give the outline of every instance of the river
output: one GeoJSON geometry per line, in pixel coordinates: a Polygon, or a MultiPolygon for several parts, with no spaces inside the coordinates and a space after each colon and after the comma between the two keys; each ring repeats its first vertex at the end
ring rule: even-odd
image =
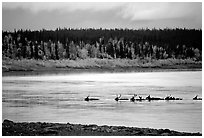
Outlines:
{"type": "Polygon", "coordinates": [[[89,73],[67,74],[24,76],[2,76],[2,120],[7,119],[20,122],[24,121],[33,122],[52,122],[86,124],[109,125],[131,126],[135,127],[166,128],[178,131],[189,132],[202,132],[202,101],[195,101],[191,99],[196,95],[202,97],[202,71],[188,71],[186,72],[155,72],[121,73],[89,73]],[[173,96],[183,98],[183,100],[175,101],[154,101],[132,102],[128,101],[116,102],[115,100],[116,94],[120,94],[126,98],[131,98],[135,94],[145,97],[149,95],[156,97],[165,97],[170,94],[173,96]],[[100,100],[85,102],[84,98],[88,95],[98,98],[100,100]]]}

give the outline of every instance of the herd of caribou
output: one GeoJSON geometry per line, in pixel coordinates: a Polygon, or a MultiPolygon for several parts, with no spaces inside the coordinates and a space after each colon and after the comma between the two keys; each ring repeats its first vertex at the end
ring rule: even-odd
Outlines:
{"type": "MultiPolygon", "coordinates": [[[[126,98],[122,98],[121,95],[122,94],[120,94],[116,96],[115,101],[126,101],[130,100],[131,102],[140,101],[146,100],[150,101],[155,100],[168,100],[166,101],[173,100],[182,100],[182,98],[177,98],[173,97],[170,95],[164,98],[152,97],[150,95],[145,98],[145,99],[141,97],[143,96],[138,96],[138,99],[136,94],[134,94],[130,99],[126,98]]],[[[83,100],[87,101],[100,100],[97,98],[93,98],[92,96],[92,98],[89,96],[88,96],[83,100]]],[[[202,98],[198,98],[198,95],[197,95],[192,99],[195,100],[202,100],[202,98]]]]}

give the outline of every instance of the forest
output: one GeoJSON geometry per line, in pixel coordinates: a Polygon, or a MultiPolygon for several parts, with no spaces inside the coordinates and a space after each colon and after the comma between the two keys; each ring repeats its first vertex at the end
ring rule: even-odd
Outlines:
{"type": "Polygon", "coordinates": [[[170,58],[181,59],[187,59],[189,58],[198,61],[202,61],[202,30],[190,29],[183,29],[179,28],[171,29],[140,29],[136,30],[132,29],[95,29],[91,28],[87,29],[58,28],[55,30],[46,30],[44,29],[35,31],[31,30],[15,30],[12,32],[2,31],[2,51],[3,57],[7,57],[13,59],[41,59],[45,60],[54,59],[52,60],[66,59],[77,60],[75,59],[98,58],[103,58],[114,59],[118,58],[123,59],[143,59],[147,58],[154,59],[166,59],[170,58]]]}

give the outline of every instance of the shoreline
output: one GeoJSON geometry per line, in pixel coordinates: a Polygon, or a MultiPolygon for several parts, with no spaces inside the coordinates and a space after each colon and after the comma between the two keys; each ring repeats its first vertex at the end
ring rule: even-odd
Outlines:
{"type": "Polygon", "coordinates": [[[101,69],[76,69],[73,68],[69,69],[50,69],[44,70],[26,71],[8,71],[6,72],[2,71],[2,76],[25,76],[42,75],[49,75],[66,74],[74,74],[91,73],[130,73],[147,72],[174,72],[191,71],[202,71],[202,68],[186,69],[171,69],[165,68],[167,69],[157,68],[121,68],[105,69],[99,68],[101,69]]]}
{"type": "Polygon", "coordinates": [[[197,133],[181,132],[176,131],[167,129],[163,129],[143,128],[134,127],[118,126],[110,126],[106,125],[100,126],[93,124],[86,125],[78,124],[74,124],[66,123],[68,124],[58,123],[34,122],[15,122],[8,120],[4,120],[2,124],[2,135],[5,136],[202,136],[202,133],[198,132],[197,133]]]}
{"type": "Polygon", "coordinates": [[[76,60],[77,61],[69,60],[46,60],[48,61],[40,60],[14,60],[8,59],[2,61],[2,76],[11,76],[38,75],[55,74],[86,73],[100,73],[131,72],[159,72],[186,71],[202,71],[202,62],[197,62],[189,60],[170,59],[157,61],[158,60],[146,62],[139,60],[135,60],[117,59],[113,60],[103,59],[98,59],[76,60]]]}

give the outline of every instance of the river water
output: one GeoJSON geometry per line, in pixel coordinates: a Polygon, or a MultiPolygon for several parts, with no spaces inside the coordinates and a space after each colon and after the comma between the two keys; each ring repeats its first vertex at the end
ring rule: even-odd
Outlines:
{"type": "Polygon", "coordinates": [[[108,125],[132,126],[136,127],[166,128],[178,131],[191,132],[202,132],[202,101],[193,101],[192,98],[196,95],[200,95],[197,97],[202,97],[202,71],[188,72],[160,72],[116,73],[92,73],[47,75],[25,76],[2,76],[2,120],[7,119],[20,122],[24,121],[33,122],[51,122],[87,124],[108,125]],[[118,102],[115,101],[116,94],[120,94],[125,98],[131,98],[133,94],[137,94],[143,97],[150,95],[154,97],[165,97],[170,94],[173,96],[183,98],[181,101],[154,101],[132,102],[128,101],[118,102]],[[99,98],[101,100],[87,102],[83,99],[88,95],[99,98]]]}

